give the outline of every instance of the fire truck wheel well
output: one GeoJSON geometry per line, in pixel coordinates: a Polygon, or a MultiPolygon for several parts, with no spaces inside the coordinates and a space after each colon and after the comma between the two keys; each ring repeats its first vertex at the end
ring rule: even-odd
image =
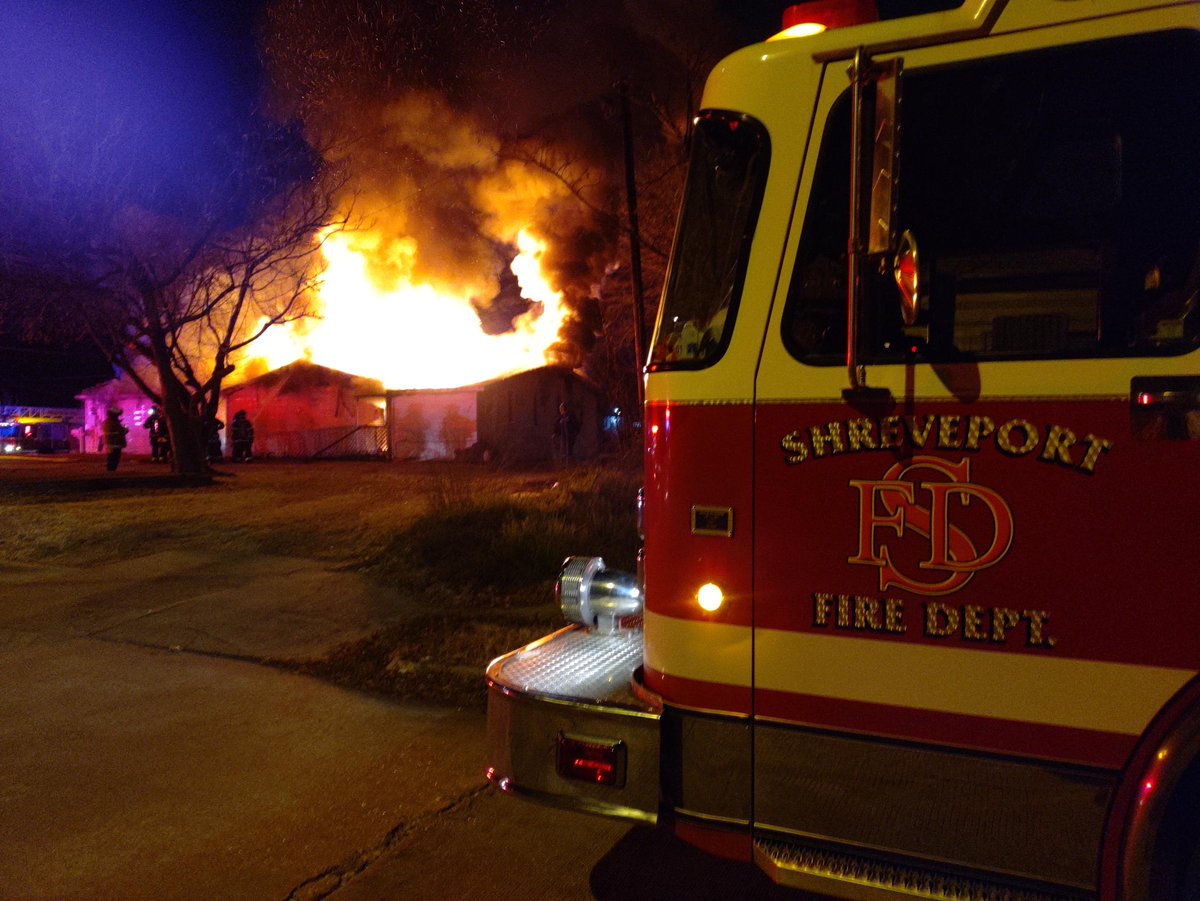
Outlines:
{"type": "Polygon", "coordinates": [[[1157,722],[1144,737],[1123,780],[1120,817],[1125,827],[1111,837],[1116,841],[1116,896],[1124,901],[1194,901],[1200,897],[1200,676],[1190,681],[1160,713],[1157,722]]]}
{"type": "Polygon", "coordinates": [[[1148,897],[1168,901],[1190,901],[1200,897],[1200,786],[1200,756],[1193,759],[1174,787],[1164,809],[1163,817],[1154,840],[1148,875],[1148,897]]]}

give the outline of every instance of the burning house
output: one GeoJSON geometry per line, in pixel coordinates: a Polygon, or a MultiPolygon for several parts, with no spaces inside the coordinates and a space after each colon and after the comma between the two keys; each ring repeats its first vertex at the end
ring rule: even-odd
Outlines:
{"type": "Polygon", "coordinates": [[[588,459],[600,451],[605,404],[597,386],[568,367],[546,366],[470,386],[450,389],[414,389],[389,392],[387,406],[389,443],[393,460],[469,458],[523,464],[564,461],[566,450],[555,434],[561,407],[565,406],[579,425],[573,448],[574,459],[588,459]]]}
{"type": "Polygon", "coordinates": [[[223,401],[226,425],[237,412],[244,410],[255,429],[253,455],[292,458],[381,456],[387,452],[387,438],[384,423],[384,392],[380,381],[335,370],[301,359],[225,390],[223,401]]]}
{"type": "Polygon", "coordinates": [[[574,459],[585,459],[595,456],[601,448],[605,403],[600,391],[593,383],[569,368],[561,367],[544,367],[490,382],[483,386],[478,397],[477,420],[480,446],[504,461],[526,463],[562,461],[566,454],[563,442],[556,439],[556,428],[562,406],[573,415],[579,426],[572,450],[574,459]]]}
{"type": "Polygon", "coordinates": [[[469,386],[455,389],[420,389],[389,392],[387,408],[390,457],[395,460],[456,459],[477,445],[477,408],[480,386],[469,386]]]}
{"type": "MultiPolygon", "coordinates": [[[[579,423],[574,455],[589,456],[600,446],[599,392],[577,373],[600,327],[595,291],[610,269],[606,233],[560,180],[543,170],[503,157],[498,139],[480,123],[432,97],[406,93],[374,111],[383,118],[354,154],[347,206],[368,211],[360,225],[320,233],[321,273],[301,315],[269,326],[230,361],[241,373],[266,373],[224,388],[221,413],[227,427],[238,410],[245,410],[255,430],[254,455],[302,458],[386,454],[395,460],[459,458],[472,448],[477,456],[529,463],[554,458],[554,429],[561,403],[579,423]],[[406,167],[396,168],[394,153],[425,158],[418,181],[406,167]]],[[[253,335],[268,322],[247,323],[253,335]]]]}
{"type": "Polygon", "coordinates": [[[576,423],[571,457],[594,456],[601,444],[603,401],[597,387],[565,363],[580,356],[563,337],[574,317],[563,293],[551,287],[542,268],[547,244],[522,230],[511,249],[509,300],[519,292],[509,329],[486,331],[480,311],[488,307],[473,293],[455,293],[418,280],[413,266],[415,247],[385,254],[381,237],[366,233],[328,235],[323,246],[327,265],[312,316],[273,327],[251,346],[252,357],[238,363],[269,371],[226,392],[227,421],[238,409],[245,409],[256,431],[254,454],[302,457],[385,453],[394,460],[497,459],[521,464],[566,459],[566,447],[555,450],[554,431],[561,405],[576,423]]]}
{"type": "Polygon", "coordinates": [[[548,366],[469,386],[384,391],[379,382],[300,360],[228,389],[224,403],[227,423],[238,410],[245,410],[255,429],[254,455],[292,458],[386,456],[396,461],[474,459],[526,464],[559,461],[565,455],[554,439],[561,404],[572,413],[580,426],[573,450],[576,460],[595,456],[601,446],[604,405],[601,393],[589,380],[569,368],[548,366]]]}
{"type": "MultiPolygon", "coordinates": [[[[307,299],[306,314],[271,327],[232,362],[244,370],[277,370],[303,358],[328,369],[377,379],[386,391],[386,439],[392,459],[452,459],[472,448],[515,460],[550,459],[558,404],[570,401],[581,424],[578,449],[589,454],[597,446],[599,429],[590,387],[572,371],[581,366],[600,326],[596,290],[612,268],[606,234],[560,180],[539,168],[505,158],[484,124],[430,96],[405,93],[374,112],[383,117],[353,155],[354,208],[369,211],[369,225],[321,234],[323,265],[319,286],[307,299]],[[427,163],[411,171],[395,166],[395,153],[427,163]]],[[[353,131],[358,117],[340,124],[353,131]]],[[[231,397],[227,411],[239,409],[231,397]]]]}
{"type": "MultiPolygon", "coordinates": [[[[222,403],[222,418],[227,425],[243,409],[255,428],[254,456],[298,459],[368,457],[387,457],[397,461],[466,459],[524,464],[564,461],[565,449],[554,433],[563,406],[579,423],[572,456],[580,461],[595,456],[603,445],[605,404],[601,391],[590,380],[568,367],[546,366],[463,387],[384,390],[379,380],[346,373],[301,359],[226,389],[222,403]]],[[[149,437],[144,425],[153,405],[127,377],[120,377],[81,392],[82,424],[74,433],[82,452],[100,452],[100,429],[107,409],[118,409],[128,430],[128,453],[150,454],[149,437]]]]}

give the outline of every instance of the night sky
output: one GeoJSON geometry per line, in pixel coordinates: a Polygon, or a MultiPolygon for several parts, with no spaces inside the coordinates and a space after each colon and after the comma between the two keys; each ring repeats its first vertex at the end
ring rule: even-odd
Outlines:
{"type": "Polygon", "coordinates": [[[112,371],[93,346],[87,344],[73,347],[57,347],[24,343],[0,335],[0,406],[16,405],[34,407],[72,407],[76,405],[75,397],[83,389],[112,377],[112,371]]]}
{"type": "MultiPolygon", "coordinates": [[[[74,126],[68,119],[84,101],[116,111],[141,138],[135,145],[110,146],[107,151],[128,154],[130,165],[145,177],[189,178],[198,131],[236,127],[236,123],[258,100],[262,82],[254,31],[266,0],[6,0],[0,39],[0,119],[7,122],[15,110],[33,111],[47,128],[74,126]]],[[[716,10],[730,30],[730,47],[762,39],[777,30],[786,2],[718,0],[716,10]]],[[[562,2],[562,16],[577,12],[573,2],[562,2]]]]}
{"type": "Polygon", "coordinates": [[[49,0],[5,0],[5,26],[0,32],[0,118],[7,122],[16,114],[32,112],[47,133],[63,133],[79,128],[81,109],[97,117],[116,116],[124,134],[105,145],[105,153],[116,154],[139,179],[187,180],[195,163],[196,133],[205,129],[231,127],[257,96],[257,61],[252,32],[253,3],[221,4],[192,0],[172,0],[166,3],[141,0],[49,0]]]}
{"type": "MultiPolygon", "coordinates": [[[[160,2],[53,0],[5,0],[0,40],[0,128],[19,128],[14,123],[35,123],[9,136],[19,144],[50,143],[62,135],[78,134],[86,116],[120,120],[123,133],[115,140],[100,133],[81,135],[55,161],[86,172],[87,155],[101,146],[107,158],[123,166],[133,179],[157,186],[185,184],[196,173],[196,133],[213,128],[234,129],[259,92],[259,76],[253,34],[254,3],[246,2],[220,4],[195,0],[160,2]]],[[[0,330],[0,405],[69,406],[78,390],[112,376],[102,357],[88,345],[50,345],[24,342],[0,330]]]]}

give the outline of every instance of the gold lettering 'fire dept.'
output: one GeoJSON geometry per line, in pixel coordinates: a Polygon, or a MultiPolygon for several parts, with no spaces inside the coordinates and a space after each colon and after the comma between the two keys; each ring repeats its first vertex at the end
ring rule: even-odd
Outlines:
{"type": "MultiPolygon", "coordinates": [[[[955,605],[937,601],[922,602],[916,616],[923,639],[936,641],[957,640],[962,642],[1007,645],[1017,638],[1028,648],[1051,650],[1057,642],[1048,630],[1050,615],[1046,610],[1013,608],[1001,606],[987,607],[967,604],[955,605]]],[[[815,591],[812,595],[812,624],[815,629],[862,633],[896,637],[909,633],[909,611],[903,599],[871,597],[815,591]]]]}
{"type": "Polygon", "coordinates": [[[788,465],[800,464],[808,460],[850,453],[905,448],[947,450],[978,451],[985,442],[992,442],[1001,453],[1013,457],[1035,456],[1040,460],[1087,474],[1093,474],[1100,458],[1112,448],[1113,442],[1090,433],[1080,439],[1073,430],[1059,425],[1049,425],[1043,430],[1027,419],[1014,418],[998,424],[991,417],[979,415],[936,414],[921,416],[887,416],[876,419],[860,418],[832,422],[786,433],[779,443],[788,465]]]}

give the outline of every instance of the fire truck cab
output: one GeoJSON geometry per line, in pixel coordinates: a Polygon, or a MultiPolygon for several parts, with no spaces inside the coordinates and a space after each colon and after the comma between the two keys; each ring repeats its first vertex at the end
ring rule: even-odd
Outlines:
{"type": "Polygon", "coordinates": [[[1200,3],[1139,0],[936,0],[922,13],[878,20],[874,3],[838,0],[792,8],[789,31],[724,59],[706,84],[666,287],[646,370],[644,553],[637,575],[614,573],[599,558],[570,558],[559,577],[558,598],[572,625],[489,665],[489,779],[505,791],[543,802],[664,825],[702,848],[758,862],[776,881],[842,898],[1200,899],[1200,607],[1196,586],[1200,488],[1200,3]]]}

